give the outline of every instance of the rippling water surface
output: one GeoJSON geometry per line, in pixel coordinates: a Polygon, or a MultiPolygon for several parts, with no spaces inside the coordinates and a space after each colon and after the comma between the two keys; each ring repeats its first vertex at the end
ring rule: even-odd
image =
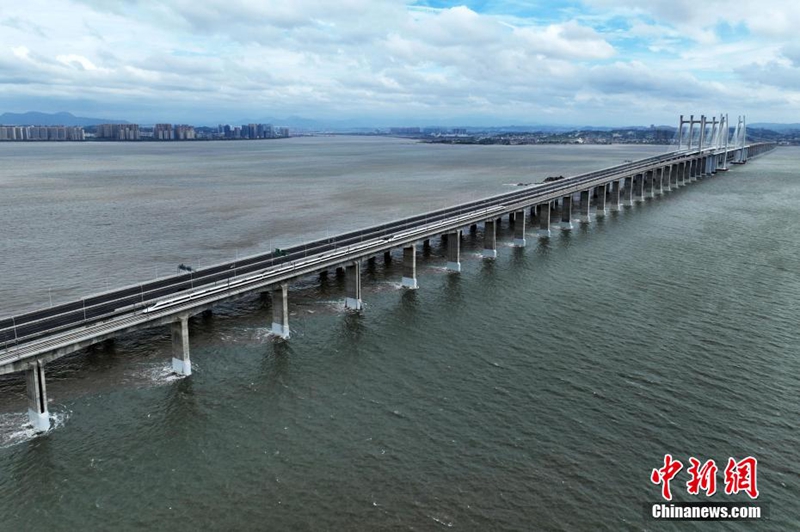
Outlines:
{"type": "MultiPolygon", "coordinates": [[[[784,148],[714,177],[541,240],[530,230],[526,249],[511,248],[512,235],[504,221],[497,261],[480,259],[482,233],[464,240],[461,275],[446,274],[444,250],[438,241],[418,261],[419,291],[401,290],[399,260],[364,271],[364,313],[344,312],[342,279],[302,279],[290,289],[291,341],[274,341],[268,334],[269,302],[254,298],[218,308],[213,316],[190,321],[194,375],[183,380],[169,374],[169,331],[153,329],[48,365],[48,393],[57,428],[36,439],[24,428],[24,383],[19,375],[0,379],[0,530],[206,529],[595,530],[705,529],[701,523],[662,524],[644,519],[643,503],[658,501],[659,489],[648,478],[667,453],[726,461],[728,456],[759,458],[760,500],[770,504],[772,520],[757,527],[768,531],[800,528],[800,436],[800,327],[800,149],[784,148]]],[[[108,277],[113,285],[167,273],[178,262],[213,262],[324,234],[507,190],[506,184],[587,170],[663,151],[659,148],[426,146],[397,140],[335,138],[256,143],[98,145],[0,145],[1,315],[46,304],[51,283],[58,299],[85,295],[108,277]]],[[[678,500],[690,500],[682,485],[672,484],[678,500]]],[[[725,523],[727,529],[751,529],[753,525],[725,523]]],[[[713,500],[741,500],[718,494],[713,500]]]]}

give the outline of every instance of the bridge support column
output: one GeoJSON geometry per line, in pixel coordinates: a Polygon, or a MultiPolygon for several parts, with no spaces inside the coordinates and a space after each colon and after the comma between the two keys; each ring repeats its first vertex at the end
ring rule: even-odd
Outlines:
{"type": "Polygon", "coordinates": [[[591,195],[590,194],[591,191],[588,189],[580,192],[580,203],[579,207],[580,211],[580,222],[584,223],[588,223],[591,221],[590,208],[591,195]]]}
{"type": "Polygon", "coordinates": [[[634,177],[634,198],[636,202],[640,202],[644,201],[644,184],[645,174],[639,174],[634,177]]]}
{"type": "Polygon", "coordinates": [[[644,180],[644,194],[646,198],[651,198],[655,197],[655,174],[656,170],[650,170],[646,172],[644,180]]]}
{"type": "Polygon", "coordinates": [[[345,287],[346,291],[345,308],[353,310],[362,310],[362,300],[361,279],[360,275],[361,271],[361,261],[355,261],[354,263],[346,266],[345,271],[345,287]]]}
{"type": "Polygon", "coordinates": [[[597,198],[596,201],[596,210],[595,212],[596,216],[606,216],[606,195],[607,185],[603,184],[596,187],[597,198]]]}
{"type": "Polygon", "coordinates": [[[272,314],[273,316],[271,330],[272,334],[283,339],[288,339],[290,335],[288,305],[288,283],[282,283],[272,288],[271,292],[272,302],[272,314]]]}
{"type": "Polygon", "coordinates": [[[671,181],[674,170],[675,165],[669,165],[664,168],[664,173],[662,179],[662,191],[666,193],[666,192],[671,191],[671,181]]]}
{"type": "Polygon", "coordinates": [[[483,258],[496,258],[497,254],[496,247],[496,233],[497,229],[495,220],[487,220],[484,224],[484,241],[483,258]]]}
{"type": "Polygon", "coordinates": [[[624,178],[623,185],[623,204],[626,206],[633,206],[633,199],[632,201],[633,194],[633,176],[629,176],[624,178]]]}
{"type": "MultiPolygon", "coordinates": [[[[416,275],[416,246],[412,245],[403,248],[403,272],[402,283],[403,287],[411,289],[417,289],[418,285],[416,275]]],[[[451,240],[459,241],[458,234],[453,233],[448,239],[448,248],[451,240]]]]}
{"type": "Polygon", "coordinates": [[[457,233],[451,233],[448,239],[447,254],[447,270],[454,272],[461,272],[460,253],[460,238],[457,237],[457,233]]]}
{"type": "Polygon", "coordinates": [[[525,216],[525,212],[526,211],[522,210],[515,213],[515,224],[514,228],[515,232],[514,246],[523,247],[527,244],[526,243],[525,233],[526,229],[525,216]]]}
{"type": "Polygon", "coordinates": [[[572,195],[562,197],[561,224],[561,229],[572,229],[571,214],[572,216],[572,203],[573,199],[572,195]]]}
{"type": "Polygon", "coordinates": [[[690,161],[685,170],[684,179],[684,185],[688,185],[692,181],[693,181],[697,171],[698,159],[694,159],[690,161]]]}
{"type": "Polygon", "coordinates": [[[50,427],[50,422],[47,401],[45,378],[44,364],[38,360],[33,368],[26,370],[25,374],[26,384],[26,391],[28,406],[28,414],[29,420],[35,432],[39,433],[48,431],[50,427]]]}
{"type": "Polygon", "coordinates": [[[173,353],[172,364],[173,371],[178,375],[189,376],[192,372],[190,357],[189,341],[188,316],[181,316],[179,320],[171,324],[172,352],[173,353]]]}
{"type": "Polygon", "coordinates": [[[609,207],[610,211],[620,211],[620,203],[621,183],[618,179],[609,183],[610,190],[609,199],[609,207]]]}
{"type": "Polygon", "coordinates": [[[664,174],[667,169],[665,166],[655,170],[654,179],[655,178],[653,195],[663,195],[663,188],[664,174]]]}
{"type": "Polygon", "coordinates": [[[671,188],[678,188],[679,179],[679,175],[681,174],[683,167],[683,163],[680,163],[673,165],[670,178],[671,188]]]}
{"type": "Polygon", "coordinates": [[[539,236],[546,237],[550,237],[550,227],[551,209],[550,202],[540,205],[538,215],[540,227],[539,232],[539,236]]]}

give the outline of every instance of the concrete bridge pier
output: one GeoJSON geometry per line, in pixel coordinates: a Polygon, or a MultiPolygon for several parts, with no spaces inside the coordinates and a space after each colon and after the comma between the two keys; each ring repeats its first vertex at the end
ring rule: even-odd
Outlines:
{"type": "Polygon", "coordinates": [[[361,261],[357,261],[345,267],[345,287],[346,293],[345,308],[353,310],[361,310],[363,305],[362,302],[361,276],[361,261]]]}
{"type": "Polygon", "coordinates": [[[561,222],[561,229],[572,229],[571,217],[572,211],[572,195],[562,197],[561,222]]]}
{"type": "Polygon", "coordinates": [[[645,174],[637,174],[634,178],[634,199],[636,202],[640,202],[644,201],[644,186],[645,174]]]}
{"type": "Polygon", "coordinates": [[[653,198],[655,195],[655,186],[654,182],[655,178],[655,170],[650,170],[646,172],[644,179],[644,194],[645,198],[653,198]]]}
{"type": "Polygon", "coordinates": [[[550,227],[551,209],[550,202],[548,202],[539,206],[539,211],[538,215],[540,227],[539,230],[539,236],[544,237],[550,237],[550,227]]]}
{"type": "MultiPolygon", "coordinates": [[[[418,285],[416,275],[416,246],[414,245],[403,247],[403,272],[402,283],[403,287],[410,289],[417,289],[418,285]]],[[[457,242],[460,240],[458,234],[452,233],[448,239],[448,247],[449,249],[451,239],[457,242]]]]}
{"type": "Polygon", "coordinates": [[[287,339],[290,337],[288,305],[288,283],[282,283],[273,288],[271,293],[272,297],[272,311],[273,317],[271,329],[272,334],[283,339],[287,339]]]}
{"type": "Polygon", "coordinates": [[[633,206],[633,176],[629,176],[624,178],[623,187],[623,205],[628,206],[633,206]]]}
{"type": "Polygon", "coordinates": [[[596,208],[595,212],[596,216],[605,216],[607,211],[606,210],[606,198],[607,184],[602,184],[604,185],[599,185],[596,189],[597,191],[596,208]]]}
{"type": "Polygon", "coordinates": [[[664,174],[667,170],[666,166],[655,170],[654,179],[654,187],[653,196],[659,195],[663,195],[663,188],[664,174]]]}
{"type": "Polygon", "coordinates": [[[591,196],[591,190],[587,189],[580,192],[579,206],[580,216],[580,223],[589,223],[591,220],[590,206],[591,196]]]}
{"type": "Polygon", "coordinates": [[[460,238],[456,237],[456,233],[451,233],[448,239],[447,254],[447,270],[454,272],[461,272],[460,253],[460,238]]]}
{"type": "Polygon", "coordinates": [[[383,257],[384,263],[385,264],[387,265],[391,263],[392,260],[391,251],[389,250],[385,251],[384,251],[383,257]]]}
{"type": "Polygon", "coordinates": [[[515,232],[514,245],[518,247],[524,247],[526,244],[525,232],[526,228],[525,217],[525,212],[526,211],[522,210],[515,213],[515,221],[514,228],[515,232]]]}
{"type": "Polygon", "coordinates": [[[665,193],[671,190],[671,181],[674,170],[675,165],[667,165],[664,169],[664,173],[662,179],[662,191],[665,193]]]}
{"type": "Polygon", "coordinates": [[[609,209],[612,211],[620,211],[620,192],[621,184],[619,180],[614,180],[609,185],[609,209]]]}
{"type": "Polygon", "coordinates": [[[45,378],[44,365],[42,362],[37,360],[34,366],[25,372],[26,386],[26,392],[28,403],[28,414],[29,420],[35,432],[39,433],[48,431],[50,427],[50,422],[47,401],[45,378]]]}
{"type": "Polygon", "coordinates": [[[190,357],[189,341],[188,316],[181,316],[178,321],[171,323],[172,353],[173,353],[172,366],[174,372],[179,375],[187,376],[191,375],[192,371],[190,357]]]}
{"type": "Polygon", "coordinates": [[[680,163],[673,166],[671,174],[671,188],[678,188],[679,186],[680,176],[682,175],[683,163],[680,163]]]}
{"type": "Polygon", "coordinates": [[[483,258],[497,258],[496,237],[497,226],[495,220],[487,220],[484,224],[484,241],[483,258]]]}

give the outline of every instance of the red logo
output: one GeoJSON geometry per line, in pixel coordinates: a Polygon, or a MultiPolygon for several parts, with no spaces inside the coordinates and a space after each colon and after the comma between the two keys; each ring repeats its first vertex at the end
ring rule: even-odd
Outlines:
{"type": "Polygon", "coordinates": [[[701,489],[706,492],[706,496],[711,497],[716,491],[716,474],[718,470],[714,459],[709,460],[700,467],[700,461],[693,457],[689,458],[691,465],[687,470],[691,477],[687,484],[687,490],[689,494],[697,495],[701,489]]]}
{"type": "MultiPolygon", "coordinates": [[[[759,495],[757,487],[757,459],[751,456],[738,461],[730,457],[724,471],[724,491],[726,495],[734,495],[740,492],[744,492],[752,499],[756,499],[759,495]]],[[[717,492],[717,480],[716,476],[719,469],[712,458],[704,462],[694,457],[689,457],[690,466],[686,470],[690,477],[686,484],[687,492],[691,495],[699,495],[702,490],[708,498],[717,492]]],[[[673,459],[672,454],[665,454],[662,468],[652,470],[650,479],[653,484],[661,485],[662,497],[668,501],[672,501],[672,493],[670,483],[683,468],[683,462],[673,459]]]]}
{"type": "Polygon", "coordinates": [[[744,491],[752,499],[757,498],[759,494],[757,487],[757,460],[753,457],[749,456],[736,463],[735,458],[729,458],[724,474],[725,476],[725,493],[730,495],[744,491]]]}
{"type": "Polygon", "coordinates": [[[684,466],[680,461],[674,460],[670,454],[666,454],[664,458],[664,466],[660,469],[653,469],[651,475],[651,481],[655,484],[662,484],[662,497],[668,501],[672,500],[672,497],[670,487],[670,482],[684,466]]]}

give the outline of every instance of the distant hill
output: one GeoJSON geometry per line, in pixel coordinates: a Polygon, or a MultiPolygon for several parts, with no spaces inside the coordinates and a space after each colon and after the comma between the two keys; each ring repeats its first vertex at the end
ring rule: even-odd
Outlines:
{"type": "Polygon", "coordinates": [[[747,128],[764,129],[773,131],[781,133],[789,131],[800,131],[800,123],[755,123],[753,124],[747,124],[747,128]]]}
{"type": "Polygon", "coordinates": [[[82,117],[78,117],[68,112],[62,112],[50,114],[38,112],[12,113],[7,112],[0,115],[0,124],[7,125],[19,125],[54,126],[58,125],[69,126],[90,126],[111,123],[128,123],[127,121],[121,120],[112,120],[82,117]]]}

